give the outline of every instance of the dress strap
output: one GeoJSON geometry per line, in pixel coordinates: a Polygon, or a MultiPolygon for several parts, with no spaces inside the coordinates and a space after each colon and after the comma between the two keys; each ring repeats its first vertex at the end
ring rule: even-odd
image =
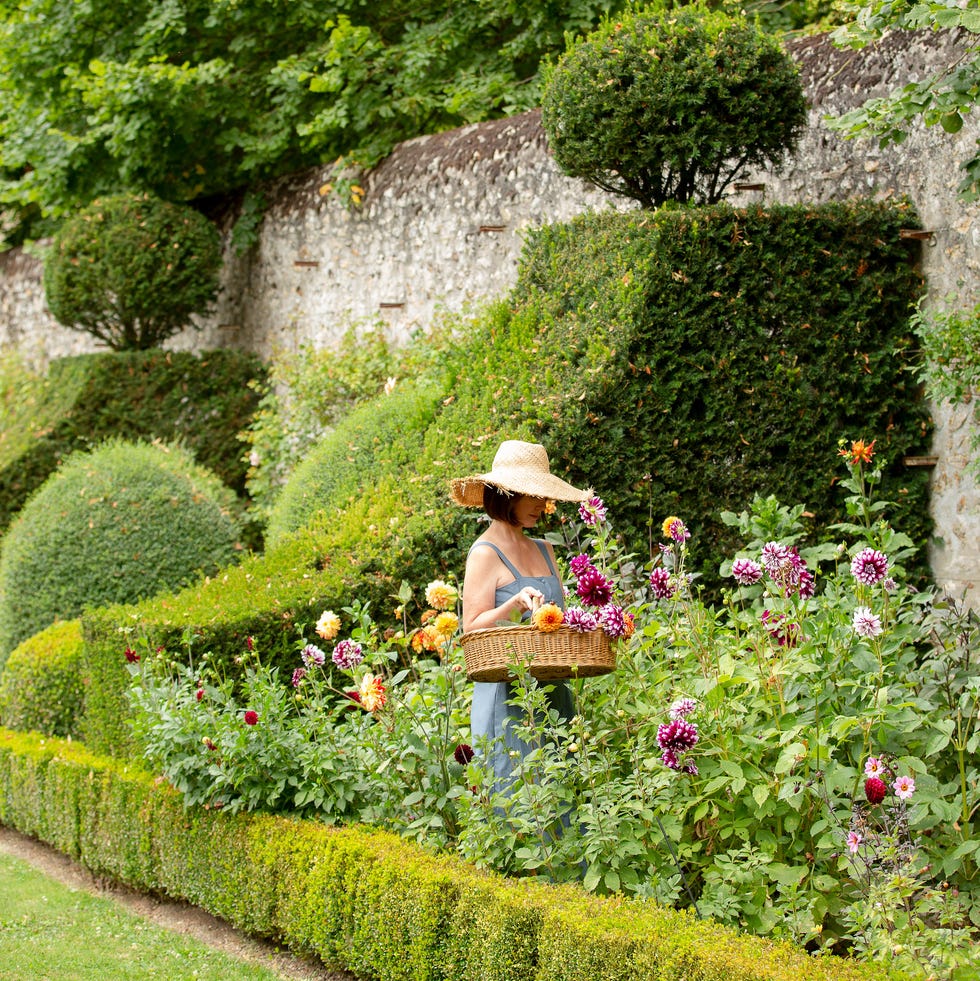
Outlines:
{"type": "Polygon", "coordinates": [[[543,539],[534,539],[535,542],[544,556],[552,575],[558,578],[558,572],[556,566],[552,560],[551,555],[543,539]]]}
{"type": "Polygon", "coordinates": [[[522,578],[519,572],[516,568],[507,558],[499,547],[492,542],[484,541],[476,541],[471,547],[470,552],[474,548],[480,546],[486,546],[492,548],[497,554],[506,567],[516,579],[522,578]]]}

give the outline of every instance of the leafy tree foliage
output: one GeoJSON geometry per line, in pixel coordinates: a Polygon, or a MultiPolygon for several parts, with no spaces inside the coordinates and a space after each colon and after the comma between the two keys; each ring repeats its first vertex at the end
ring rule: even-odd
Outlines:
{"type": "Polygon", "coordinates": [[[372,165],[405,138],[531,108],[538,100],[537,68],[544,53],[562,49],[564,30],[587,31],[624,0],[552,0],[533,4],[507,0],[460,3],[449,0],[336,0],[84,0],[0,0],[0,200],[5,238],[11,242],[36,227],[39,218],[64,215],[100,195],[126,189],[151,192],[170,201],[187,201],[218,194],[310,165],[337,160],[372,165]]]}
{"type": "MultiPolygon", "coordinates": [[[[948,133],[958,133],[963,125],[963,118],[980,101],[980,6],[976,0],[928,0],[924,2],[873,0],[869,3],[847,3],[844,7],[854,18],[834,32],[833,39],[838,46],[860,49],[882,37],[887,31],[940,30],[948,36],[948,62],[934,74],[908,84],[887,96],[868,100],[862,106],[828,122],[832,128],[841,130],[849,136],[876,136],[881,147],[904,142],[913,122],[920,119],[926,126],[940,125],[948,133]]],[[[964,175],[958,190],[963,201],[980,200],[980,143],[978,139],[976,154],[962,165],[964,175]]]]}
{"type": "Polygon", "coordinates": [[[710,204],[720,200],[729,184],[747,168],[780,161],[797,143],[806,123],[805,102],[796,67],[774,39],[746,21],[698,4],[672,10],[661,5],[607,20],[595,33],[573,42],[558,62],[546,68],[541,117],[557,162],[565,173],[587,180],[605,190],[635,198],[647,207],[656,207],[669,200],[710,204]]]}
{"type": "Polygon", "coordinates": [[[166,202],[146,196],[118,195],[96,201],[63,224],[45,260],[44,285],[48,305],[55,318],[67,327],[90,334],[115,351],[146,350],[157,346],[190,324],[192,315],[206,312],[216,295],[222,260],[220,238],[214,225],[193,207],[166,202]]]}

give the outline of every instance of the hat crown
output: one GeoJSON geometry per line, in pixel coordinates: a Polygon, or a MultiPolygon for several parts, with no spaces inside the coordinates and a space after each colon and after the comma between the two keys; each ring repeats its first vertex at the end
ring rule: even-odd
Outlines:
{"type": "Polygon", "coordinates": [[[492,464],[491,473],[495,471],[521,469],[541,473],[550,473],[550,462],[546,451],[543,445],[514,440],[503,441],[496,453],[492,464]]]}

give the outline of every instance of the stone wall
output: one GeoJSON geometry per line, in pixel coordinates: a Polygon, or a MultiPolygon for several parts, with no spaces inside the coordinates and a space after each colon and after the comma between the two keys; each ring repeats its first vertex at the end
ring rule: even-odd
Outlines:
{"type": "MultiPolygon", "coordinates": [[[[305,345],[331,346],[350,324],[382,321],[395,340],[429,324],[442,308],[453,312],[505,292],[514,281],[525,229],[567,219],[584,210],[631,206],[559,172],[550,157],[537,112],[407,141],[365,179],[364,205],[351,211],[325,191],[326,168],[293,175],[269,189],[270,205],[255,249],[244,258],[227,253],[221,297],[214,316],[172,342],[176,348],[242,347],[267,357],[305,345]]],[[[857,196],[911,198],[929,235],[924,244],[922,266],[933,300],[955,292],[965,307],[979,301],[980,205],[965,205],[956,198],[960,163],[974,152],[980,128],[975,116],[955,135],[919,126],[902,145],[881,149],[872,141],[846,141],[824,127],[822,120],[923,76],[949,59],[952,42],[947,35],[897,35],[864,52],[839,51],[824,37],[801,39],[792,46],[811,106],[809,129],[797,153],[779,173],[759,173],[745,182],[765,187],[736,193],[733,202],[817,203],[857,196]]],[[[938,408],[932,504],[939,534],[930,554],[937,578],[959,591],[980,580],[980,492],[966,469],[971,418],[969,411],[938,408]]],[[[44,305],[40,260],[19,251],[0,256],[0,346],[17,347],[35,364],[62,354],[94,349],[89,339],[54,325],[44,305]]]]}

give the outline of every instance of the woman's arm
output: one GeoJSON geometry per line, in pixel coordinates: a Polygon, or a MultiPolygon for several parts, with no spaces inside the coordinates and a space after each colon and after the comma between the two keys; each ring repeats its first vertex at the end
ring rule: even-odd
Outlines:
{"type": "Polygon", "coordinates": [[[495,595],[503,566],[495,552],[489,548],[473,548],[467,560],[463,586],[463,632],[497,626],[502,621],[509,621],[514,610],[533,610],[536,604],[543,600],[543,594],[535,588],[528,586],[499,606],[495,606],[495,595]]]}

